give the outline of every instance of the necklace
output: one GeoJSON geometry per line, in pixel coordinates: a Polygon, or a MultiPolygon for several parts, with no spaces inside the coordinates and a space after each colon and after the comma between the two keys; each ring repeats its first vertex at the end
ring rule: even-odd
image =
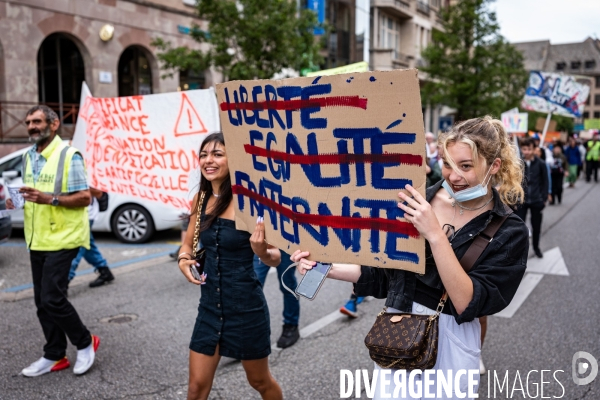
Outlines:
{"type": "Polygon", "coordinates": [[[217,198],[218,198],[222,195],[218,194],[217,194],[213,192],[212,195],[217,198]]]}
{"type": "Polygon", "coordinates": [[[479,210],[483,208],[489,204],[492,201],[493,197],[492,195],[489,200],[482,205],[478,207],[470,208],[462,205],[461,203],[454,200],[452,203],[453,208],[454,207],[457,205],[459,206],[460,210],[460,215],[463,215],[464,211],[464,210],[473,211],[479,210]]]}

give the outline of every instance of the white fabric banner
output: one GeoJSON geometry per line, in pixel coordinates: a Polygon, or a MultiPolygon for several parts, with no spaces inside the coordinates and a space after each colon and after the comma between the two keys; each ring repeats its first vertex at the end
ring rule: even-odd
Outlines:
{"type": "Polygon", "coordinates": [[[82,88],[81,105],[72,145],[81,151],[86,161],[90,185],[106,192],[117,193],[160,203],[183,210],[189,210],[191,195],[199,186],[198,162],[198,150],[203,139],[208,135],[220,130],[218,111],[214,89],[198,90],[151,95],[110,98],[94,98],[85,82],[82,88]]]}

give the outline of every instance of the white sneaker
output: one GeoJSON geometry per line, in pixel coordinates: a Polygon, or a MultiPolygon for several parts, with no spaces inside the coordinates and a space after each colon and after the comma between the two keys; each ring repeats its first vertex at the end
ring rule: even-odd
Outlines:
{"type": "Polygon", "coordinates": [[[62,370],[67,368],[71,365],[66,357],[58,361],[49,360],[43,357],[33,363],[29,366],[21,371],[21,374],[28,377],[34,377],[42,375],[50,372],[54,372],[62,370]]]}
{"type": "Polygon", "coordinates": [[[95,354],[98,348],[100,343],[100,339],[96,336],[92,334],[92,342],[87,348],[77,351],[77,359],[73,370],[74,374],[79,375],[83,374],[89,370],[93,364],[95,359],[95,354]]]}
{"type": "Polygon", "coordinates": [[[487,372],[487,370],[483,363],[482,359],[480,356],[479,363],[479,371],[480,375],[485,375],[487,372]]]}

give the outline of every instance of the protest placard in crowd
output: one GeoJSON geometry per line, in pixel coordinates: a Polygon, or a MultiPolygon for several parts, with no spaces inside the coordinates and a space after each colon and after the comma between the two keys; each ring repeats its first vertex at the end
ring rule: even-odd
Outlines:
{"type": "Polygon", "coordinates": [[[556,114],[571,117],[582,117],[584,105],[588,97],[590,91],[590,87],[586,85],[578,83],[575,77],[556,73],[536,71],[531,71],[528,84],[524,98],[521,105],[525,110],[556,114]]]}
{"type": "Polygon", "coordinates": [[[417,70],[398,70],[276,80],[234,81],[216,85],[222,128],[225,136],[238,229],[253,231],[258,216],[264,216],[267,242],[289,252],[299,249],[310,250],[312,259],[324,262],[343,262],[424,272],[424,240],[398,207],[398,192],[410,184],[425,195],[425,139],[417,70]]]}
{"type": "Polygon", "coordinates": [[[198,90],[151,95],[110,98],[93,98],[84,82],[80,111],[72,144],[82,152],[86,161],[90,185],[104,191],[132,196],[140,199],[160,202],[178,209],[190,210],[190,189],[198,188],[198,182],[188,182],[191,172],[198,169],[198,153],[200,144],[205,136],[220,130],[214,89],[198,90]]]}

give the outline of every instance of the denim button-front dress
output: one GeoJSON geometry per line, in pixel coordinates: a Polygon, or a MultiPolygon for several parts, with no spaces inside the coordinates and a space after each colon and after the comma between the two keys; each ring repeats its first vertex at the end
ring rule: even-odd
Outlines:
{"type": "Polygon", "coordinates": [[[218,343],[219,355],[244,360],[262,359],[271,353],[270,334],[270,319],[267,305],[262,288],[253,268],[253,253],[249,240],[251,235],[247,232],[236,230],[234,220],[217,218],[208,229],[203,230],[200,237],[203,246],[206,250],[206,259],[204,271],[207,275],[206,284],[201,286],[201,297],[196,321],[190,344],[191,351],[213,356],[218,343]]]}

